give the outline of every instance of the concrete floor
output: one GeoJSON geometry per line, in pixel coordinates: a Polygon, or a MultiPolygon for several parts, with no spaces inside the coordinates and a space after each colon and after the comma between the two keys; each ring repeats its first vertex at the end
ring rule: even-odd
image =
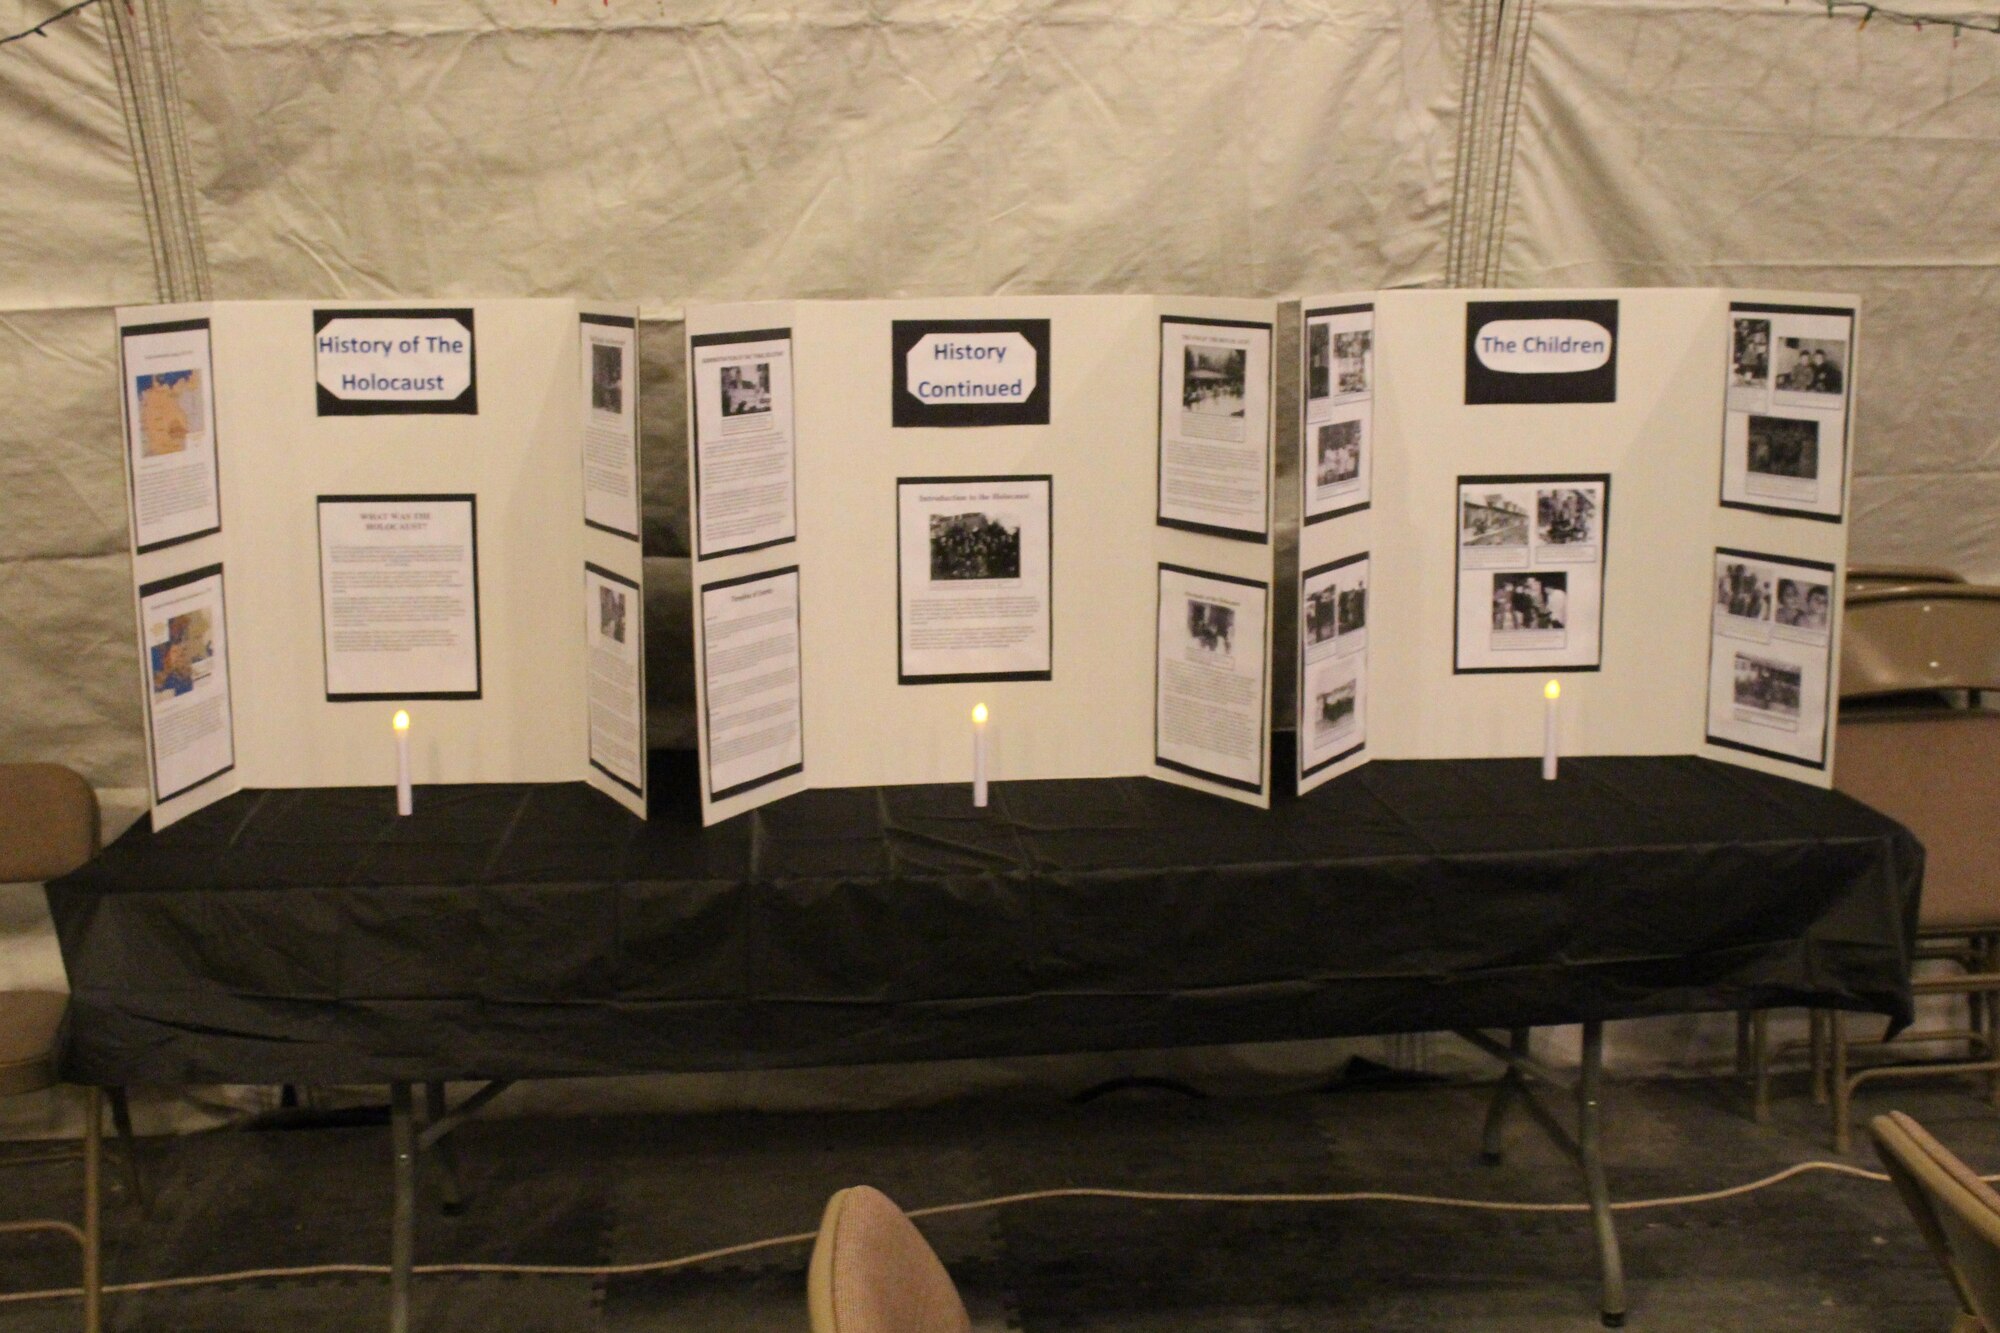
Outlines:
{"type": "MultiPolygon", "coordinates": [[[[872,1182],[909,1208],[1050,1186],[1085,1184],[1211,1191],[1397,1190],[1519,1200],[1577,1199],[1576,1173],[1524,1118],[1516,1120],[1502,1166],[1477,1160],[1485,1088],[1451,1085],[1192,1100],[1161,1092],[1122,1092],[1086,1104],[969,1103],[917,1111],[683,1117],[485,1118],[457,1135],[469,1201],[459,1217],[442,1216],[430,1189],[419,1227],[419,1260],[604,1265],[663,1258],[815,1227],[826,1196],[846,1184],[872,1182]]],[[[1594,1330],[1597,1275],[1585,1217],[1508,1214],[1383,1205],[1236,1205],[1055,1201],[961,1214],[924,1224],[982,1329],[1155,1331],[1372,1329],[1594,1330]]],[[[1889,1186],[1818,1173],[1729,1201],[1622,1216],[1633,1328],[1689,1330],[1944,1330],[1954,1302],[1889,1186]]],[[[385,1258],[389,1186],[387,1130],[368,1127],[200,1134],[142,1145],[158,1198],[143,1220],[115,1193],[107,1206],[109,1281],[385,1258]]],[[[415,1326],[423,1330],[674,1330],[678,1333],[804,1332],[805,1244],[660,1274],[605,1277],[448,1276],[418,1279],[415,1326]]],[[[1739,1183],[1807,1158],[1831,1158],[1824,1111],[1797,1093],[1779,1098],[1773,1126],[1752,1125],[1732,1082],[1612,1080],[1606,1142],[1614,1198],[1660,1197],[1739,1183]]],[[[386,1327],[386,1281],[373,1276],[269,1279],[109,1298],[108,1329],[341,1331],[386,1327]]],[[[1909,1109],[1982,1171],[2000,1167],[2000,1120],[1970,1086],[1939,1083],[1872,1093],[1861,1110],[1909,1109]]],[[[0,1237],[0,1293],[73,1284],[75,1251],[65,1241],[0,1237]]],[[[0,1172],[0,1219],[74,1207],[75,1165],[29,1165],[0,1172]]],[[[75,1329],[76,1301],[0,1304],[0,1333],[75,1329]]],[[[1865,1146],[1848,1161],[1875,1166],[1865,1146]]]]}

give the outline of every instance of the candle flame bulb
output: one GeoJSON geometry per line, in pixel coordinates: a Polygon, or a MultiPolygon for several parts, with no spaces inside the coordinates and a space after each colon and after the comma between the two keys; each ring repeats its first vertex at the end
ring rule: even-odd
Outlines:
{"type": "Polygon", "coordinates": [[[1557,775],[1558,754],[1557,729],[1557,714],[1560,685],[1558,680],[1552,678],[1546,682],[1544,689],[1545,704],[1542,776],[1544,780],[1554,780],[1557,775]]]}
{"type": "Polygon", "coordinates": [[[974,727],[973,780],[973,805],[982,809],[988,802],[986,739],[987,707],[981,702],[974,706],[971,715],[974,727]]]}
{"type": "Polygon", "coordinates": [[[396,802],[398,816],[407,816],[413,812],[413,799],[409,736],[410,719],[406,710],[399,709],[391,719],[394,731],[397,765],[396,802]]]}

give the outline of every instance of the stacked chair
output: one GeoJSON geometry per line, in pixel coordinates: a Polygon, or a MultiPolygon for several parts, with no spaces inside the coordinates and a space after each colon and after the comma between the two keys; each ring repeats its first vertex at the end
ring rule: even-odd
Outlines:
{"type": "Polygon", "coordinates": [[[1878,1153],[1920,1231],[1938,1259],[1961,1304],[1950,1333],[1982,1333],[2000,1328],[2000,1196],[1962,1161],[1905,1114],[1893,1113],[1872,1119],[1869,1128],[1878,1153]]]}
{"type": "Polygon", "coordinates": [[[1833,1101],[1836,1147],[1848,1149],[1852,1092],[1866,1081],[1942,1073],[1971,1073],[2000,1074],[2000,845],[1993,823],[2000,789],[2000,713],[1982,708],[1984,691],[2000,690],[2000,587],[1951,582],[1901,582],[1870,585],[1848,594],[1842,658],[1842,705],[1836,749],[1836,786],[1909,826],[1927,849],[1916,958],[1935,964],[1912,980],[1916,996],[1964,996],[1968,1011],[1963,1027],[1912,1030],[1897,1041],[1964,1044],[1964,1058],[1922,1062],[1888,1062],[1850,1069],[1855,1049],[1882,1044],[1849,1037],[1849,1016],[1837,1011],[1825,1017],[1831,1072],[1814,1071],[1833,1101]]]}
{"type": "MultiPolygon", "coordinates": [[[[1957,1058],[1853,1064],[1854,1053],[1886,1043],[1849,1034],[1850,1016],[1840,1012],[1812,1014],[1812,1064],[1814,1097],[1832,1102],[1836,1148],[1850,1149],[1852,1094],[1865,1081],[1942,1074],[1985,1073],[1991,1091],[2000,1092],[2000,856],[1993,823],[2000,790],[2000,712],[1986,710],[1984,694],[2000,689],[2000,587],[1968,584],[1950,571],[1927,567],[1857,566],[1849,570],[1841,662],[1841,704],[1835,747],[1835,786],[1911,828],[1927,852],[1915,959],[1924,966],[1912,982],[1915,996],[1963,996],[1967,1010],[1963,1025],[1913,1029],[1896,1038],[1895,1047],[1948,1043],[1963,1050],[1957,1058]]],[[[1750,1017],[1748,1045],[1759,1119],[1765,1117],[1768,1053],[1762,1012],[1750,1017]]]]}
{"type": "MultiPolygon", "coordinates": [[[[81,776],[57,764],[0,764],[0,883],[41,881],[70,872],[95,855],[100,839],[100,812],[94,792],[81,776]]],[[[57,1084],[56,1053],[68,996],[49,990],[0,991],[0,1097],[41,1092],[57,1084]]],[[[105,1089],[87,1088],[83,1153],[84,1193],[81,1228],[61,1219],[0,1223],[0,1235],[49,1230],[70,1236],[82,1248],[84,1324],[87,1333],[98,1333],[101,1321],[100,1210],[101,1126],[105,1089]]],[[[134,1200],[143,1202],[131,1142],[130,1120],[122,1088],[108,1094],[126,1154],[134,1200]]],[[[47,1160],[14,1156],[11,1163],[47,1160]]]]}

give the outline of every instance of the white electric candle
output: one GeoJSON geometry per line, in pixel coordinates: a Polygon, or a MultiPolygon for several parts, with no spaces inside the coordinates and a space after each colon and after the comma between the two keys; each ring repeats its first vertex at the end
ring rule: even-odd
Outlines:
{"type": "Polygon", "coordinates": [[[1545,707],[1545,729],[1542,765],[1542,776],[1544,780],[1554,780],[1557,776],[1558,750],[1557,744],[1558,704],[1560,693],[1560,682],[1551,678],[1544,687],[1545,707]]]}
{"type": "Polygon", "coordinates": [[[973,761],[973,805],[983,809],[988,803],[987,769],[986,764],[986,726],[989,712],[983,703],[978,703],[972,710],[974,744],[973,761]]]}
{"type": "Polygon", "coordinates": [[[399,816],[410,816],[413,811],[413,799],[409,742],[410,717],[406,710],[397,710],[392,720],[395,737],[397,757],[397,781],[396,792],[397,812],[399,816]]]}

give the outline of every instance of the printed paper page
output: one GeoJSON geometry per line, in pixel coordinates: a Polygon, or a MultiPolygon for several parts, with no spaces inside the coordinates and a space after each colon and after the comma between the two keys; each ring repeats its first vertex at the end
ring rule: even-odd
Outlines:
{"type": "Polygon", "coordinates": [[[584,610],[587,643],[589,763],[638,796],[644,796],[645,764],[645,691],[643,675],[644,603],[640,585],[595,564],[585,563],[584,610]]]}
{"type": "Polygon", "coordinates": [[[1047,680],[1052,674],[1051,556],[1052,482],[1049,476],[904,478],[898,481],[899,678],[904,684],[984,680],[1047,680]]]}
{"type": "Polygon", "coordinates": [[[1264,583],[1165,564],[1159,565],[1156,671],[1156,763],[1169,768],[1244,791],[1262,792],[1268,687],[1265,645],[1268,587],[1264,583]]]}
{"type": "Polygon", "coordinates": [[[1831,638],[1834,609],[1834,570],[1832,565],[1719,547],[1715,552],[1707,739],[1713,743],[1824,768],[1832,653],[1831,638]]]}
{"type": "Polygon", "coordinates": [[[1269,400],[1271,325],[1256,322],[1166,317],[1161,322],[1158,522],[1164,525],[1255,541],[1265,541],[1268,531],[1271,432],[1269,400]]]}
{"type": "Polygon", "coordinates": [[[1310,524],[1365,508],[1371,501],[1373,393],[1376,378],[1373,304],[1304,311],[1304,430],[1300,472],[1303,485],[1302,521],[1310,524]]]}
{"type": "Polygon", "coordinates": [[[1595,668],[1600,662],[1603,576],[1608,530],[1609,476],[1596,474],[1459,477],[1457,511],[1458,593],[1455,671],[1462,672],[1595,668]]]}
{"type": "Polygon", "coordinates": [[[1366,738],[1369,557],[1364,551],[1303,572],[1299,622],[1302,646],[1297,729],[1301,777],[1307,777],[1364,749],[1366,738]]]}
{"type": "Polygon", "coordinates": [[[694,409],[695,532],[699,560],[758,549],[796,538],[796,474],[791,330],[772,329],[696,336],[690,340],[694,409]]]}
{"type": "Polygon", "coordinates": [[[1852,390],[1854,312],[1844,309],[1733,303],[1730,312],[1728,383],[1721,501],[1728,506],[1838,520],[1843,511],[1848,411],[1852,390]]]}
{"type": "Polygon", "coordinates": [[[707,785],[710,802],[720,801],[800,771],[803,766],[802,671],[800,639],[800,580],[797,566],[706,584],[701,591],[707,785]]]}
{"type": "Polygon", "coordinates": [[[215,564],[148,584],[140,589],[140,616],[144,644],[155,803],[165,802],[233,768],[235,757],[222,565],[215,564]]]}
{"type": "Polygon", "coordinates": [[[579,316],[581,390],[584,398],[583,437],[584,515],[587,524],[636,541],[640,536],[640,502],[635,321],[624,317],[587,313],[579,316]]]}
{"type": "Polygon", "coordinates": [[[467,495],[386,495],[378,496],[321,496],[318,501],[326,694],[329,701],[480,697],[481,679],[476,556],[475,496],[467,495]]]}
{"type": "Polygon", "coordinates": [[[210,328],[208,318],[125,327],[121,332],[129,471],[131,481],[135,548],[142,553],[218,531],[221,525],[210,328]]]}

